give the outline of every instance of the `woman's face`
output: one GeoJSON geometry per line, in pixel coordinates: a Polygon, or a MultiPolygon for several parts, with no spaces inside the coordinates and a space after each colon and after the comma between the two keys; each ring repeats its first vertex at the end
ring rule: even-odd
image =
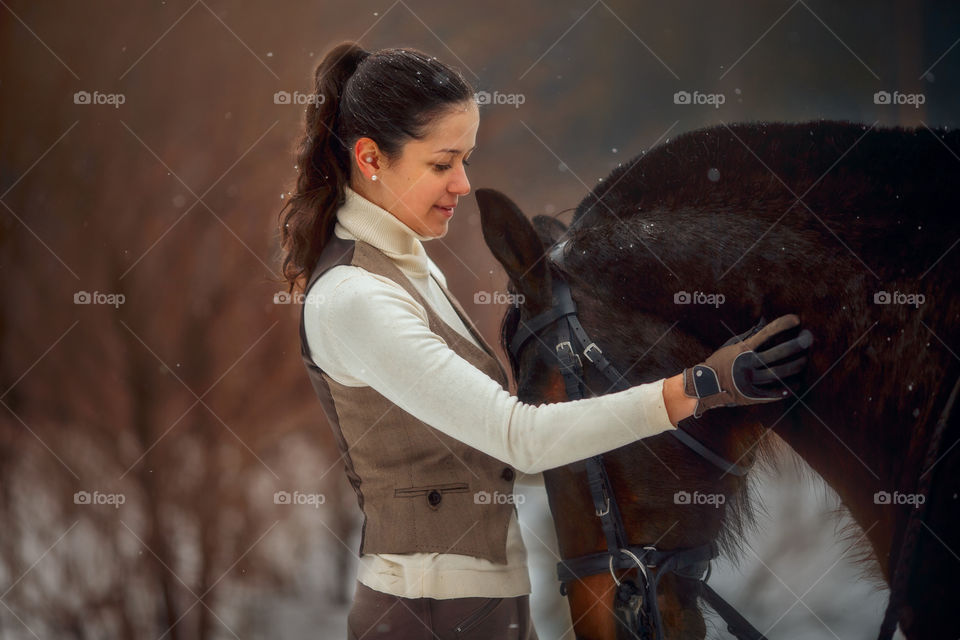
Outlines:
{"type": "Polygon", "coordinates": [[[363,138],[354,146],[355,160],[359,169],[350,186],[360,194],[391,213],[420,235],[437,238],[445,235],[459,197],[470,193],[470,185],[465,172],[465,164],[476,145],[476,137],[479,124],[479,111],[475,102],[471,100],[455,106],[433,121],[424,139],[408,141],[402,148],[400,155],[389,162],[370,138],[363,138]]]}

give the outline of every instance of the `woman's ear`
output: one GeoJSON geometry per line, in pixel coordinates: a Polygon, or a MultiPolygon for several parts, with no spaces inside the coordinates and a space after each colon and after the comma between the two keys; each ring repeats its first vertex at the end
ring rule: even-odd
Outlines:
{"type": "Polygon", "coordinates": [[[353,158],[359,170],[365,179],[370,179],[380,171],[383,159],[383,155],[380,151],[375,141],[370,138],[360,138],[355,144],[353,150],[353,158]]]}

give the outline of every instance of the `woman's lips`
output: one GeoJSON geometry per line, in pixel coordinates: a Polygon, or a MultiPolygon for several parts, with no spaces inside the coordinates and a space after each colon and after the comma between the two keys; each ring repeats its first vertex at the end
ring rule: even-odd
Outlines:
{"type": "Polygon", "coordinates": [[[446,216],[448,217],[452,217],[454,212],[455,207],[442,207],[434,204],[434,208],[438,210],[446,216]]]}

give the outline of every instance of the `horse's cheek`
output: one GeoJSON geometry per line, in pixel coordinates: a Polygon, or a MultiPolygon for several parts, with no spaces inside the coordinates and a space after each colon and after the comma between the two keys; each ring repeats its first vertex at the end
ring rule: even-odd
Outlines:
{"type": "Polygon", "coordinates": [[[548,403],[563,402],[568,400],[566,393],[566,387],[562,375],[557,371],[551,372],[546,381],[543,390],[544,401],[548,403]]]}
{"type": "Polygon", "coordinates": [[[616,620],[612,614],[616,586],[608,573],[590,576],[568,583],[568,600],[571,617],[574,621],[574,630],[578,640],[616,640],[616,620]]]}
{"type": "Polygon", "coordinates": [[[665,632],[668,638],[682,640],[701,640],[706,637],[706,629],[703,617],[695,603],[686,605],[679,601],[675,589],[662,587],[658,595],[658,603],[665,632]]]}
{"type": "Polygon", "coordinates": [[[562,374],[556,368],[545,371],[537,371],[523,383],[518,391],[518,396],[521,401],[533,404],[549,404],[567,401],[566,389],[562,374]]]}

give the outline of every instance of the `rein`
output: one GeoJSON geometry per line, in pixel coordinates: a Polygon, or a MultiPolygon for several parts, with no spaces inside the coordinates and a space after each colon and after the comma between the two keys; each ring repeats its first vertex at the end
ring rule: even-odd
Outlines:
{"type": "MultiPolygon", "coordinates": [[[[662,576],[671,573],[683,578],[697,581],[701,596],[727,624],[728,631],[740,640],[766,640],[764,636],[707,584],[711,561],[719,553],[714,543],[678,550],[661,550],[652,545],[630,545],[602,454],[585,459],[589,489],[607,544],[607,550],[560,561],[557,566],[561,594],[567,595],[567,582],[609,571],[616,585],[615,616],[636,638],[649,639],[653,630],[659,640],[665,639],[657,599],[657,587],[662,576]],[[615,573],[616,569],[638,569],[637,582],[630,578],[619,579],[615,573]]],[[[584,398],[583,371],[584,364],[581,355],[610,381],[614,390],[626,390],[630,385],[603,354],[602,350],[590,339],[578,319],[576,307],[566,281],[554,275],[552,282],[553,303],[551,308],[526,322],[521,321],[509,347],[514,362],[519,362],[519,352],[527,342],[556,323],[554,353],[559,363],[568,401],[584,398]]],[[[749,469],[730,462],[690,435],[679,429],[668,431],[688,448],[727,473],[744,477],[749,469]]]]}
{"type": "Polygon", "coordinates": [[[918,493],[925,498],[918,506],[911,510],[891,581],[889,599],[877,640],[891,640],[896,629],[904,608],[918,540],[925,514],[926,506],[929,501],[932,482],[931,470],[938,458],[941,442],[960,389],[960,378],[958,378],[937,421],[930,439],[918,483],[918,493]]]}

